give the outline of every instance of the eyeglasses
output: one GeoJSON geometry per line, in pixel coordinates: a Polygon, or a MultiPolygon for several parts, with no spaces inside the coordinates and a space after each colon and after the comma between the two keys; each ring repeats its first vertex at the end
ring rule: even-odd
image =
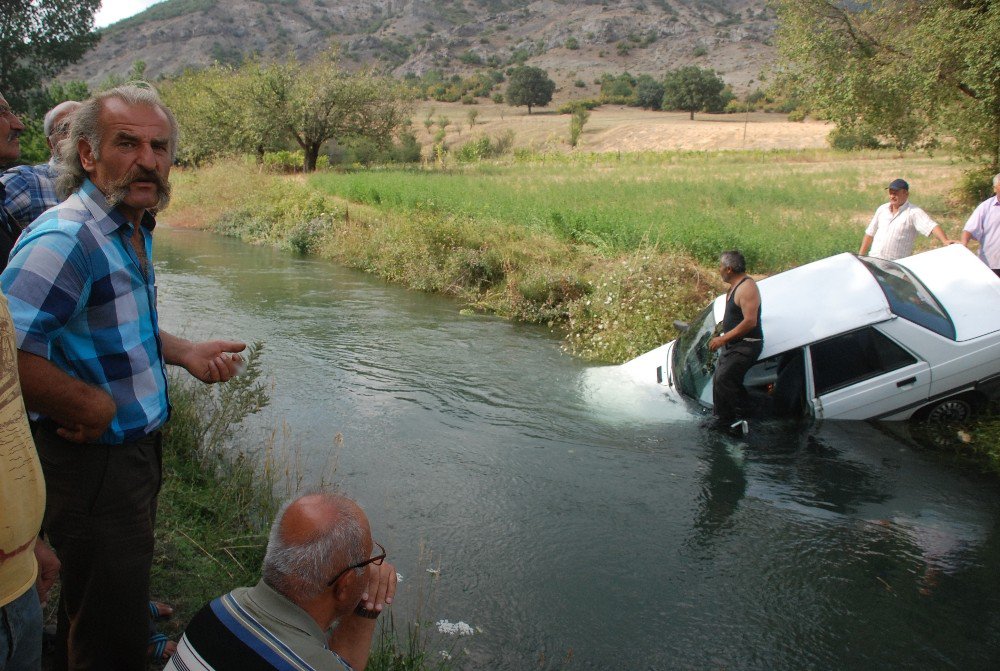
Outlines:
{"type": "Polygon", "coordinates": [[[335,576],[327,583],[327,587],[332,587],[338,579],[351,570],[363,567],[370,564],[377,565],[381,565],[387,555],[385,548],[377,542],[373,541],[379,550],[379,554],[361,562],[349,566],[344,569],[335,576]]]}

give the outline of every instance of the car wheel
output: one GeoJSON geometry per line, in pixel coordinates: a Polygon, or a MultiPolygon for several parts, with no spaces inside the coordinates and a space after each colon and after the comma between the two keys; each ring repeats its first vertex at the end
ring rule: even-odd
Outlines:
{"type": "Polygon", "coordinates": [[[927,410],[924,418],[927,423],[943,423],[962,422],[968,420],[973,415],[974,407],[971,401],[967,398],[959,396],[944,399],[930,406],[927,410]]]}

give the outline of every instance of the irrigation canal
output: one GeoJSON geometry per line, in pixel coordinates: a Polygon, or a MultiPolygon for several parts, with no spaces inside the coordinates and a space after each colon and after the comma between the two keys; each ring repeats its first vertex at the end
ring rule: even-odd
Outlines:
{"type": "Polygon", "coordinates": [[[407,291],[335,265],[202,233],[157,228],[157,268],[163,328],[188,337],[230,337],[265,341],[264,368],[273,381],[272,406],[246,424],[245,443],[263,448],[270,440],[296,457],[307,484],[335,464],[335,481],[362,503],[403,579],[395,608],[397,624],[415,618],[469,624],[473,635],[439,634],[432,654],[445,649],[469,669],[996,669],[1000,658],[1000,486],[916,446],[899,426],[891,431],[860,423],[762,427],[740,441],[706,430],[688,408],[670,405],[654,390],[627,383],[614,367],[594,367],[564,354],[549,331],[480,316],[464,316],[449,299],[407,291]]]}

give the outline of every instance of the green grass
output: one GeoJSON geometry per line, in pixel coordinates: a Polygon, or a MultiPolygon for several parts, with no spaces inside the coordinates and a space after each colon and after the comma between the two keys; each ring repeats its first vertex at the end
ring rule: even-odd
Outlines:
{"type": "Polygon", "coordinates": [[[754,273],[770,273],[843,251],[857,251],[864,226],[877,205],[884,201],[884,186],[893,170],[905,170],[923,207],[939,217],[949,215],[944,193],[934,190],[941,172],[959,174],[943,158],[907,157],[905,168],[889,154],[840,154],[830,151],[804,152],[743,152],[560,156],[547,156],[507,163],[481,163],[440,171],[398,169],[314,175],[309,182],[317,188],[346,200],[394,212],[469,219],[481,225],[511,225],[554,236],[565,241],[588,243],[613,255],[649,246],[660,251],[680,251],[711,267],[721,250],[736,248],[743,250],[754,273]]]}

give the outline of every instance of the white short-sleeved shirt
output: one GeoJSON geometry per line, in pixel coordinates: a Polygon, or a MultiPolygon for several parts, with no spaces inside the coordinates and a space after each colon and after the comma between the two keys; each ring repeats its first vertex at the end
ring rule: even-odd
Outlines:
{"type": "Polygon", "coordinates": [[[980,204],[974,211],[964,226],[963,231],[968,233],[979,242],[979,258],[992,269],[1000,269],[1000,198],[993,196],[980,204]]]}
{"type": "Polygon", "coordinates": [[[889,260],[893,260],[911,255],[917,232],[929,236],[937,224],[920,208],[906,201],[893,216],[888,202],[877,209],[865,233],[873,237],[873,242],[869,255],[889,260]]]}

